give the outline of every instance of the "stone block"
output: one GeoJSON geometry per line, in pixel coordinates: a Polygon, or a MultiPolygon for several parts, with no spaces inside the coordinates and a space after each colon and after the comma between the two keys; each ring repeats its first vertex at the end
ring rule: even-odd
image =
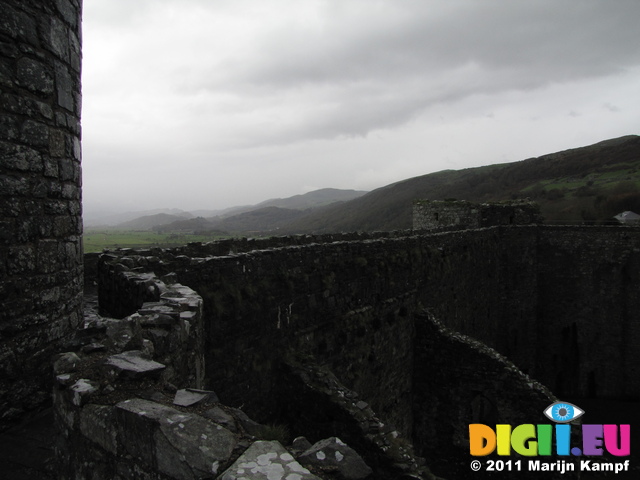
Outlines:
{"type": "Polygon", "coordinates": [[[8,5],[4,4],[2,9],[0,9],[0,32],[13,38],[21,40],[34,45],[38,43],[38,37],[36,23],[35,19],[30,18],[27,14],[17,10],[8,5]]]}
{"type": "Polygon", "coordinates": [[[13,115],[0,115],[0,138],[6,140],[12,141],[18,138],[19,131],[18,130],[18,125],[16,119],[13,115]]]}
{"type": "Polygon", "coordinates": [[[368,477],[373,473],[371,469],[358,454],[357,452],[344,443],[338,437],[333,437],[319,441],[306,451],[297,458],[304,466],[314,466],[322,469],[333,470],[337,470],[342,478],[346,480],[362,480],[368,477]]]}
{"type": "Polygon", "coordinates": [[[89,440],[96,443],[107,451],[113,454],[117,454],[117,433],[114,422],[114,408],[110,406],[88,404],[82,410],[79,417],[79,427],[82,434],[89,440]]]}
{"type": "Polygon", "coordinates": [[[72,112],[75,112],[75,104],[73,92],[73,83],[72,78],[66,66],[60,63],[56,63],[56,72],[55,74],[57,91],[58,105],[72,112]]]}
{"type": "Polygon", "coordinates": [[[138,379],[148,377],[158,377],[165,368],[165,365],[159,363],[154,361],[143,358],[141,351],[133,350],[109,357],[106,361],[106,367],[112,371],[117,376],[130,379],[138,379]]]}
{"type": "Polygon", "coordinates": [[[23,57],[17,61],[17,82],[32,92],[42,95],[47,96],[54,92],[54,82],[53,75],[49,70],[47,66],[41,62],[27,57],[23,57]]]}
{"type": "Polygon", "coordinates": [[[216,423],[221,425],[234,433],[238,431],[233,416],[228,413],[218,406],[216,406],[206,411],[203,415],[216,423]]]}
{"type": "Polygon", "coordinates": [[[107,327],[106,334],[107,338],[111,341],[117,351],[136,350],[140,349],[142,346],[142,338],[139,326],[135,321],[131,321],[127,319],[116,320],[114,319],[109,319],[105,322],[107,327]]]}
{"type": "Polygon", "coordinates": [[[65,137],[62,131],[55,129],[50,130],[49,143],[49,152],[52,157],[62,157],[65,153],[65,137]]]}
{"type": "Polygon", "coordinates": [[[11,274],[18,273],[32,272],[35,268],[34,255],[34,249],[30,246],[17,246],[15,247],[10,247],[6,259],[7,272],[11,274]]]}
{"type": "Polygon", "coordinates": [[[187,407],[199,404],[214,403],[220,401],[215,393],[216,392],[194,389],[181,389],[176,392],[173,402],[175,405],[187,407]]]}
{"type": "Polygon", "coordinates": [[[46,40],[50,49],[61,59],[66,63],[69,61],[69,31],[66,25],[62,21],[57,18],[53,17],[50,22],[48,33],[46,40]]]}
{"type": "Polygon", "coordinates": [[[60,355],[55,361],[53,367],[54,373],[58,375],[75,372],[79,368],[81,364],[81,360],[78,355],[72,352],[67,352],[60,355]]]}
{"type": "Polygon", "coordinates": [[[48,147],[49,143],[49,129],[44,123],[28,120],[23,123],[21,131],[21,140],[26,143],[36,147],[48,147]]]}
{"type": "Polygon", "coordinates": [[[321,480],[316,476],[297,462],[291,454],[277,441],[255,441],[222,475],[219,480],[241,480],[245,479],[258,480],[321,480]]]}
{"type": "Polygon", "coordinates": [[[79,21],[77,8],[68,0],[57,0],[55,2],[59,12],[61,13],[63,19],[73,27],[76,27],[79,21]]]}
{"type": "Polygon", "coordinates": [[[172,478],[188,480],[216,476],[219,466],[230,459],[236,444],[236,438],[231,432],[197,415],[185,414],[172,408],[143,399],[131,399],[116,405],[120,439],[128,453],[139,459],[150,467],[157,467],[159,472],[172,478]]]}

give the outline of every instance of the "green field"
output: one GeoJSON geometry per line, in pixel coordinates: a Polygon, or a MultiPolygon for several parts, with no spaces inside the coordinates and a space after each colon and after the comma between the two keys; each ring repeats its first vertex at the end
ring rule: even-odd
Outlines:
{"type": "Polygon", "coordinates": [[[164,248],[184,245],[191,242],[206,242],[215,240],[222,237],[214,235],[196,235],[180,233],[159,233],[148,231],[129,231],[102,229],[86,229],[83,236],[84,249],[85,253],[101,252],[105,249],[152,247],[162,247],[164,248]]]}

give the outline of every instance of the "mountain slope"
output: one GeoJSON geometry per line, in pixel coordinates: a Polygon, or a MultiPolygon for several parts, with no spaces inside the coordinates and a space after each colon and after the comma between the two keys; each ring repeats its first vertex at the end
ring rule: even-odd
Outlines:
{"type": "Polygon", "coordinates": [[[273,232],[297,219],[306,215],[307,211],[292,209],[280,208],[273,206],[261,208],[223,219],[217,222],[213,222],[216,229],[231,232],[256,233],[264,233],[273,232]]]}
{"type": "Polygon", "coordinates": [[[352,201],[313,212],[285,228],[291,233],[390,230],[411,228],[412,203],[416,199],[439,199],[454,198],[480,202],[508,200],[514,198],[528,197],[540,203],[543,216],[549,221],[565,221],[572,222],[604,220],[623,210],[633,210],[636,201],[640,203],[640,137],[631,135],[583,147],[516,162],[454,171],[448,170],[409,179],[380,188],[352,201]]]}
{"type": "Polygon", "coordinates": [[[213,231],[217,229],[215,223],[202,217],[191,218],[191,219],[175,221],[170,223],[153,226],[152,230],[162,233],[171,232],[191,233],[205,231],[213,231]]]}
{"type": "Polygon", "coordinates": [[[290,209],[296,209],[301,210],[323,206],[338,202],[342,202],[349,201],[362,196],[368,192],[365,191],[345,190],[330,188],[324,188],[303,194],[285,198],[271,199],[260,203],[255,207],[276,207],[290,209]]]}
{"type": "Polygon", "coordinates": [[[144,217],[148,217],[159,214],[173,215],[177,218],[192,218],[192,214],[179,209],[151,209],[153,210],[136,211],[132,211],[121,213],[113,213],[113,212],[101,214],[93,213],[94,214],[88,213],[83,219],[85,226],[100,227],[114,227],[114,226],[144,217]]]}
{"type": "Polygon", "coordinates": [[[176,215],[164,213],[158,213],[158,214],[142,216],[116,225],[115,228],[122,230],[151,230],[153,227],[167,224],[178,221],[182,221],[189,217],[186,215],[176,215]]]}
{"type": "Polygon", "coordinates": [[[302,194],[296,195],[291,197],[270,199],[255,205],[250,205],[228,209],[228,212],[216,216],[222,218],[227,218],[263,208],[272,207],[294,210],[308,210],[323,207],[327,205],[340,203],[357,198],[367,193],[366,191],[346,190],[340,189],[326,188],[302,194]]]}

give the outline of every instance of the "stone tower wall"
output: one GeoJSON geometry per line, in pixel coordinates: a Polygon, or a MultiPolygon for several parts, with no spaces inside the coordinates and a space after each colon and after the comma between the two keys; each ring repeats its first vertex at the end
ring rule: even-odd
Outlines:
{"type": "Polygon", "coordinates": [[[50,399],[50,358],[56,346],[80,322],[82,299],[82,257],[80,113],[81,109],[80,71],[81,67],[81,0],[0,0],[0,300],[0,424],[25,411],[35,408],[50,399]]]}
{"type": "Polygon", "coordinates": [[[413,230],[430,230],[448,228],[476,228],[503,225],[525,225],[541,223],[542,219],[539,207],[536,203],[525,200],[518,200],[506,203],[485,203],[479,204],[466,201],[452,200],[416,200],[413,205],[413,230]]]}

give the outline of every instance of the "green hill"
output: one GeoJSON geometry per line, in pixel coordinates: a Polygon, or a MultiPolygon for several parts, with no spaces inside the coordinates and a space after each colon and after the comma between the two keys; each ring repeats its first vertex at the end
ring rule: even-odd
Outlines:
{"type": "Polygon", "coordinates": [[[288,225],[285,231],[293,233],[392,230],[411,228],[412,203],[416,198],[437,200],[453,198],[478,202],[502,201],[519,198],[529,198],[539,203],[546,221],[571,223],[594,222],[606,222],[625,209],[640,212],[640,137],[631,135],[598,143],[590,146],[573,149],[516,162],[454,171],[448,170],[412,178],[380,188],[354,200],[314,211],[288,225]]]}

